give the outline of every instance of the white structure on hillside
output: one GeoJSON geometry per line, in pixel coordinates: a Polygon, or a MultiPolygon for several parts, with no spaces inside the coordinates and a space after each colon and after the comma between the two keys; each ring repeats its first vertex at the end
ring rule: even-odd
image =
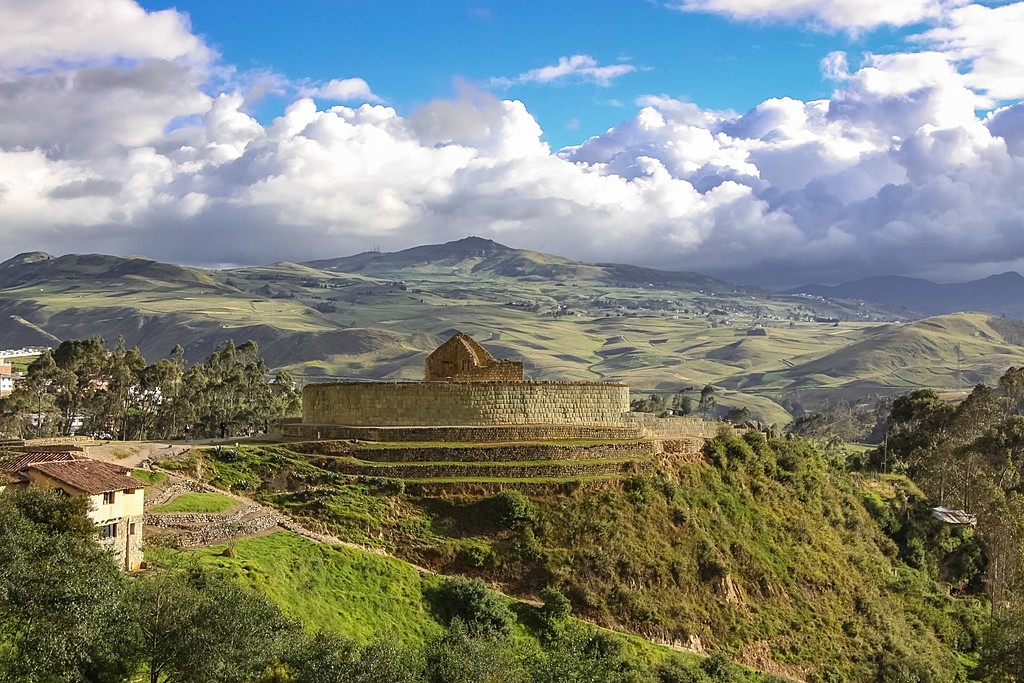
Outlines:
{"type": "MultiPolygon", "coordinates": [[[[29,452],[18,457],[7,470],[7,486],[40,486],[59,489],[71,496],[86,496],[90,502],[88,516],[98,526],[101,545],[109,549],[126,572],[142,568],[142,551],[144,490],[145,483],[131,476],[131,470],[114,464],[80,457],[68,452],[29,452]]],[[[0,491],[5,483],[0,480],[0,491]]]]}

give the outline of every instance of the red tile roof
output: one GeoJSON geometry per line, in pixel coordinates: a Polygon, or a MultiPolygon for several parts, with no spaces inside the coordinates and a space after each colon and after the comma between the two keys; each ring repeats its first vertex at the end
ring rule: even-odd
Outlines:
{"type": "Polygon", "coordinates": [[[79,458],[74,452],[60,451],[33,451],[20,454],[7,466],[2,468],[11,472],[17,472],[31,465],[43,462],[53,462],[75,460],[79,458]]]}
{"type": "Polygon", "coordinates": [[[65,461],[35,463],[24,469],[27,475],[34,471],[89,494],[96,494],[111,491],[145,488],[145,483],[128,475],[131,470],[114,464],[88,459],[77,459],[65,461]]]}

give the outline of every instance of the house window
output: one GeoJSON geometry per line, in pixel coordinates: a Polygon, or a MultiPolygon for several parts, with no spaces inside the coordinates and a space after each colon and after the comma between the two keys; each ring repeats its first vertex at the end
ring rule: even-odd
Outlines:
{"type": "Polygon", "coordinates": [[[135,535],[136,533],[136,524],[134,523],[130,523],[129,530],[129,535],[135,535]]]}
{"type": "Polygon", "coordinates": [[[118,531],[118,523],[111,523],[105,525],[102,527],[101,538],[108,539],[117,537],[118,531]]]}
{"type": "Polygon", "coordinates": [[[108,505],[114,503],[115,499],[115,492],[111,491],[112,492],[103,492],[103,504],[108,505]]]}

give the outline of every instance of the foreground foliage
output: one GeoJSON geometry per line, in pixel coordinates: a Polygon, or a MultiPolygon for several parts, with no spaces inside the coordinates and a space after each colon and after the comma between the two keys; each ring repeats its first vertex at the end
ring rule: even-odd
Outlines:
{"type": "Polygon", "coordinates": [[[798,439],[766,440],[762,434],[725,432],[711,443],[705,462],[682,462],[658,476],[637,477],[620,486],[559,488],[554,493],[422,496],[399,480],[351,479],[316,467],[301,455],[281,447],[241,448],[228,453],[207,452],[202,470],[210,480],[241,489],[348,540],[383,546],[407,559],[447,574],[461,574],[503,584],[510,593],[532,596],[552,590],[568,598],[575,613],[614,628],[673,643],[727,652],[756,667],[821,681],[886,680],[898,670],[918,681],[952,681],[971,674],[988,620],[983,588],[986,559],[977,535],[969,529],[953,529],[930,519],[930,504],[912,482],[900,475],[872,476],[846,472],[845,463],[798,439]]]}
{"type": "MultiPolygon", "coordinates": [[[[376,606],[360,607],[359,597],[375,597],[383,606],[394,588],[389,581],[352,586],[353,594],[326,600],[288,601],[292,594],[309,590],[309,585],[276,586],[277,572],[260,562],[275,553],[283,564],[300,565],[310,561],[322,547],[284,532],[264,548],[265,538],[251,539],[252,561],[235,557],[235,553],[190,555],[165,552],[162,558],[173,567],[141,577],[125,577],[95,542],[95,530],[84,516],[83,499],[68,499],[50,491],[0,493],[0,681],[27,683],[117,683],[145,679],[152,683],[474,683],[578,682],[765,681],[764,677],[724,662],[701,663],[660,652],[654,664],[636,654],[636,645],[573,620],[555,597],[547,610],[518,606],[471,581],[424,578],[417,587],[423,631],[404,634],[376,617],[376,606]],[[352,611],[373,628],[358,636],[321,627],[311,605],[336,612],[352,611]],[[232,577],[232,565],[243,568],[257,590],[232,577]],[[289,547],[298,553],[281,556],[289,547]]],[[[344,549],[365,564],[350,574],[358,582],[378,562],[405,567],[407,585],[422,578],[399,561],[344,549]]],[[[320,567],[319,574],[334,574],[340,567],[320,567]]]]}

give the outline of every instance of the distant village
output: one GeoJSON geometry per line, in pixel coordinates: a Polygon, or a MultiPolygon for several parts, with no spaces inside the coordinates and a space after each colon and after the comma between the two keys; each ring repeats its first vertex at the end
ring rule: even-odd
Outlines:
{"type": "Polygon", "coordinates": [[[21,381],[25,379],[25,373],[13,371],[10,359],[34,357],[40,355],[50,347],[26,347],[19,349],[0,350],[0,397],[5,397],[10,395],[21,381]]]}

